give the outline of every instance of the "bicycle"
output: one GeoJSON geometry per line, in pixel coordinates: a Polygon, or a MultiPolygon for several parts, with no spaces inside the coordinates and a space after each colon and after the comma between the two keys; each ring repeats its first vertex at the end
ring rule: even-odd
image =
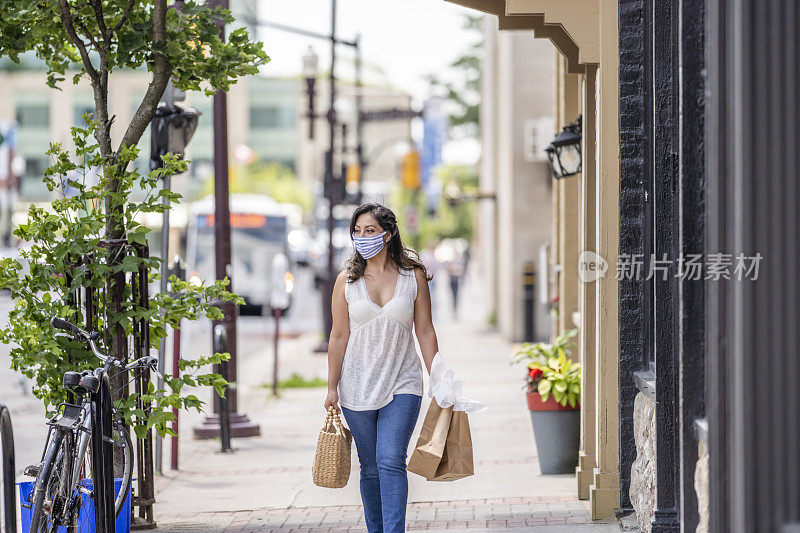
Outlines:
{"type": "Polygon", "coordinates": [[[104,464],[103,444],[107,443],[122,449],[123,469],[121,488],[114,501],[114,517],[118,516],[124,505],[131,485],[133,464],[133,445],[127,428],[122,417],[114,406],[110,404],[110,392],[107,373],[114,367],[126,372],[139,368],[148,368],[158,374],[158,358],[149,356],[140,358],[126,365],[111,356],[101,353],[94,342],[100,335],[96,332],[89,333],[57,316],[51,320],[52,327],[72,333],[75,339],[88,343],[93,353],[104,364],[95,370],[69,371],[64,374],[63,385],[75,393],[76,403],[61,403],[57,409],[55,416],[46,423],[50,426],[41,464],[26,467],[25,474],[36,478],[28,505],[32,507],[30,532],[35,533],[55,533],[60,526],[65,526],[68,533],[77,531],[82,495],[94,498],[97,530],[103,530],[100,514],[104,508],[108,490],[107,479],[114,476],[104,464]],[[111,413],[111,430],[103,431],[103,413],[111,413]],[[92,480],[92,486],[81,482],[82,478],[92,480]]]}

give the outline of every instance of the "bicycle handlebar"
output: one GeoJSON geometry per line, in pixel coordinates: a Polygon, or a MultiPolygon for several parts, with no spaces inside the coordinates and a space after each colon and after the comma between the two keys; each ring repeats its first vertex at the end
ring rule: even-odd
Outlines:
{"type": "Polygon", "coordinates": [[[74,335],[83,337],[88,338],[88,333],[76,326],[59,317],[53,317],[51,320],[51,325],[56,328],[62,330],[72,333],[74,335]]]}
{"type": "Polygon", "coordinates": [[[99,336],[98,332],[89,333],[78,327],[59,317],[53,317],[50,324],[55,328],[69,332],[85,341],[89,343],[92,351],[98,359],[104,363],[107,363],[113,366],[124,367],[127,371],[137,367],[146,366],[151,367],[153,371],[160,375],[158,368],[158,358],[150,356],[143,357],[127,365],[123,365],[122,362],[110,356],[101,353],[94,342],[99,336]]]}
{"type": "Polygon", "coordinates": [[[117,360],[100,352],[95,343],[94,340],[99,338],[99,332],[94,332],[90,333],[67,321],[59,317],[53,317],[51,320],[51,325],[56,328],[71,333],[85,342],[89,343],[92,351],[98,359],[104,363],[116,364],[117,360]]]}

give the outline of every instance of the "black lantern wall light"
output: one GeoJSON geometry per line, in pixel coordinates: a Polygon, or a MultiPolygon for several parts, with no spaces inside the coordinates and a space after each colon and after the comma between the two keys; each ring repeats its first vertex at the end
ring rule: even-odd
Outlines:
{"type": "Polygon", "coordinates": [[[553,174],[556,179],[564,178],[581,172],[582,168],[581,138],[582,132],[582,119],[580,115],[576,120],[563,128],[545,149],[551,168],[553,174]]]}

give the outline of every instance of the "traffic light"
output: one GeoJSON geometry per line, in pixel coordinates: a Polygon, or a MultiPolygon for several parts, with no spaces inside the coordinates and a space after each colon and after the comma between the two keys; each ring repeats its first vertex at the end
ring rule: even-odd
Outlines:
{"type": "Polygon", "coordinates": [[[347,166],[346,173],[346,185],[349,191],[351,189],[357,188],[360,180],[361,170],[361,165],[357,163],[354,163],[347,166]]]}
{"type": "Polygon", "coordinates": [[[403,156],[401,167],[401,181],[403,188],[410,190],[417,190],[420,185],[420,158],[419,154],[416,150],[412,150],[403,156]]]}

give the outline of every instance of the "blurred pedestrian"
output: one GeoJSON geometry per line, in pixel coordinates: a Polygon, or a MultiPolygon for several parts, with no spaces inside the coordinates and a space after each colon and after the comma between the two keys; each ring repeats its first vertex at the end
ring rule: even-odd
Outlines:
{"type": "Polygon", "coordinates": [[[413,341],[412,328],[416,335],[428,375],[439,346],[432,321],[427,269],[414,251],[403,246],[394,212],[379,204],[363,204],[355,210],[350,221],[350,231],[355,249],[345,269],[337,276],[332,297],[332,327],[328,350],[329,376],[325,409],[331,406],[342,412],[354,439],[360,464],[360,491],[368,533],[404,533],[408,496],[407,449],[420,412],[423,392],[422,366],[413,341]]]}
{"type": "Polygon", "coordinates": [[[443,264],[436,256],[436,243],[430,240],[420,254],[421,260],[431,277],[430,281],[428,282],[431,299],[432,316],[436,316],[438,299],[436,291],[438,275],[443,269],[443,264]]]}
{"type": "Polygon", "coordinates": [[[459,302],[458,297],[460,287],[465,273],[466,265],[466,257],[464,253],[457,250],[452,259],[445,264],[448,273],[452,299],[453,319],[458,321],[458,306],[459,302]]]}
{"type": "Polygon", "coordinates": [[[0,120],[0,247],[13,247],[13,215],[16,205],[19,183],[14,167],[16,136],[16,123],[0,120]]]}

